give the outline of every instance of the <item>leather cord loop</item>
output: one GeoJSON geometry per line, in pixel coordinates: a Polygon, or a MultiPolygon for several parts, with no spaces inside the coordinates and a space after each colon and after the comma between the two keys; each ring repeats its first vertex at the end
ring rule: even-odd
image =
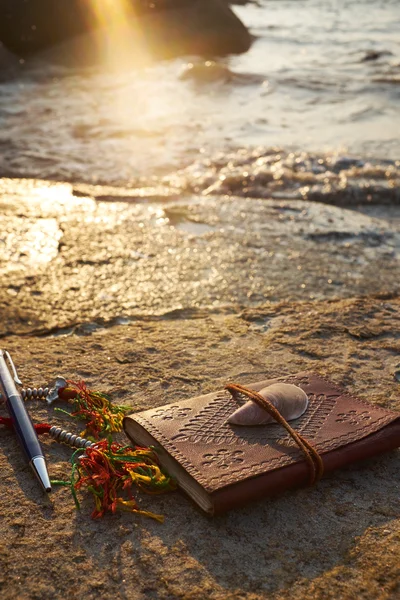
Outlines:
{"type": "Polygon", "coordinates": [[[254,402],[271,415],[277,422],[283,426],[303,452],[310,471],[310,485],[314,484],[321,479],[324,469],[322,458],[312,444],[294,430],[279,412],[273,404],[255,391],[238,384],[233,383],[225,385],[225,389],[229,391],[235,400],[238,400],[238,395],[242,395],[254,402]]]}

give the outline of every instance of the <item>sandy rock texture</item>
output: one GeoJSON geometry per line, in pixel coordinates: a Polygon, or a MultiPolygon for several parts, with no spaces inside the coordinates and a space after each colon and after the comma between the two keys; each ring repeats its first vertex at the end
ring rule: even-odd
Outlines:
{"type": "MultiPolygon", "coordinates": [[[[133,412],[221,388],[226,381],[247,382],[308,369],[318,371],[364,399],[400,411],[399,384],[393,374],[400,368],[400,302],[398,296],[399,214],[393,206],[390,222],[378,206],[363,214],[334,207],[304,203],[215,198],[141,202],[129,192],[116,203],[99,200],[94,190],[74,195],[72,186],[30,181],[1,180],[0,344],[11,352],[24,385],[46,385],[56,374],[85,379],[89,386],[110,393],[115,401],[129,405],[133,412]]],[[[164,525],[125,513],[94,521],[90,519],[91,505],[83,496],[81,511],[76,511],[68,489],[56,488],[49,498],[44,497],[23,458],[13,434],[0,430],[0,596],[5,599],[103,598],[108,599],[294,599],[390,599],[400,597],[400,537],[399,480],[400,454],[396,451],[330,475],[313,488],[295,490],[209,520],[180,492],[158,497],[140,496],[141,507],[165,514],[164,525]]],[[[44,438],[43,444],[52,479],[68,478],[70,450],[44,438]]],[[[52,422],[79,433],[82,426],[42,402],[31,400],[29,406],[33,420],[52,422]]]]}

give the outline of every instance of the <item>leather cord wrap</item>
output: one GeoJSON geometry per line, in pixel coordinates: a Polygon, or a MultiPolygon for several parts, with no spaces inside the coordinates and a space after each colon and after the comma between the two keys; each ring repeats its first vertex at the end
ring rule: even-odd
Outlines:
{"type": "Polygon", "coordinates": [[[320,480],[323,474],[324,470],[323,462],[321,457],[313,445],[293,429],[270,401],[266,399],[257,392],[238,384],[233,383],[225,385],[225,389],[229,391],[234,399],[238,401],[238,396],[242,395],[254,402],[271,415],[277,422],[283,426],[303,452],[310,471],[310,485],[314,484],[320,480]]]}

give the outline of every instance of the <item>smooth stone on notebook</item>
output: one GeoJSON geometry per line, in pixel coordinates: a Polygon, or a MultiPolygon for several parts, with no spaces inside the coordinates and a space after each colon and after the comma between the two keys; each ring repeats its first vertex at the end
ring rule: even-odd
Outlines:
{"type": "MultiPolygon", "coordinates": [[[[270,401],[271,403],[287,421],[290,421],[299,418],[307,409],[309,401],[305,392],[299,387],[295,385],[282,383],[276,383],[262,389],[258,392],[262,397],[270,401]]],[[[265,410],[252,401],[249,401],[239,408],[228,418],[227,423],[234,425],[247,426],[266,425],[264,424],[276,423],[276,420],[265,410]]]]}

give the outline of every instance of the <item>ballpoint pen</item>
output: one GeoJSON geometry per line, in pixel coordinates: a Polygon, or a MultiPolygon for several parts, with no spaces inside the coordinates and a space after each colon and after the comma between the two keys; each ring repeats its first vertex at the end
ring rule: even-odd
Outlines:
{"type": "Polygon", "coordinates": [[[50,492],[51,486],[43,453],[34,428],[23,401],[16,387],[15,383],[22,385],[19,379],[10,355],[7,351],[0,350],[0,391],[3,395],[7,409],[13,422],[15,431],[21,445],[34,472],[45,491],[50,492]],[[9,361],[14,377],[12,376],[6,363],[6,359],[9,361]]]}

